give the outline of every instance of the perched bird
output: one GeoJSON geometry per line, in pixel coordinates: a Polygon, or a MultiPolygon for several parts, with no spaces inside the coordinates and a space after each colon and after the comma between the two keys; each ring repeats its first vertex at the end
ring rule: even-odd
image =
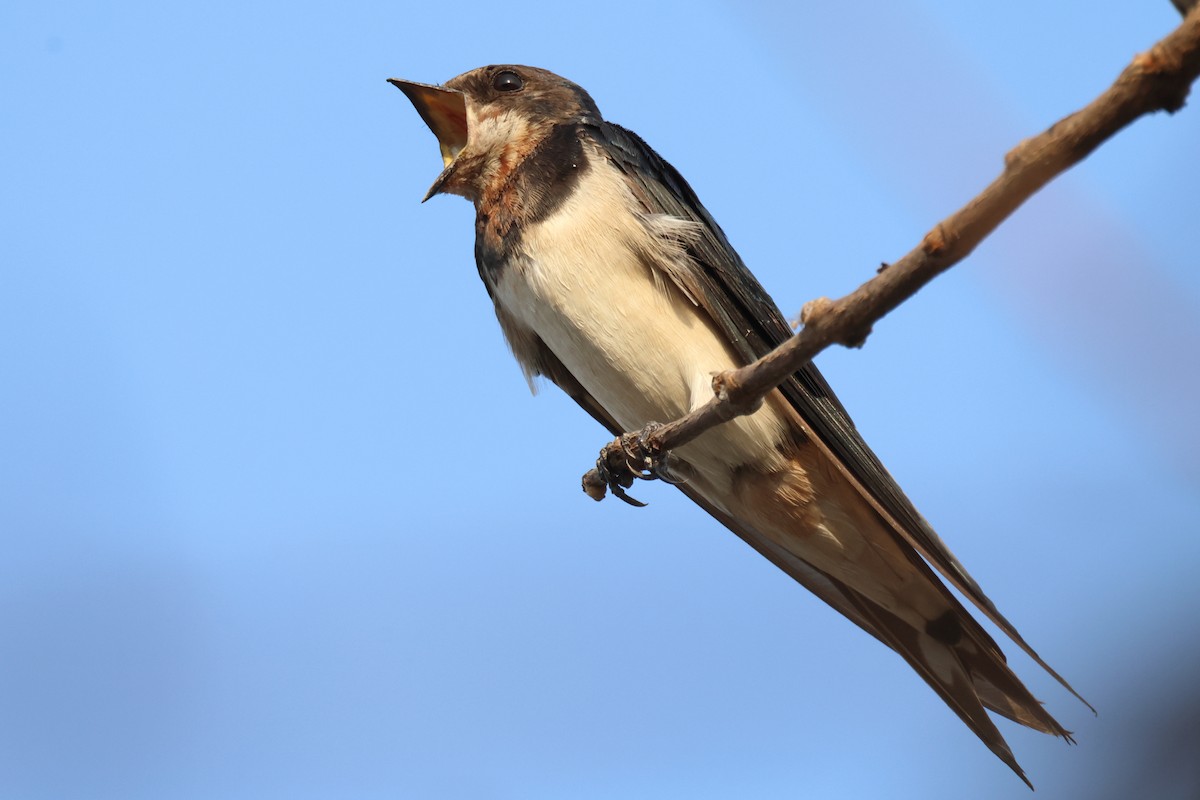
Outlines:
{"type": "MultiPolygon", "coordinates": [[[[407,95],[438,140],[445,167],[426,195],[459,194],[476,206],[476,262],[505,336],[528,380],[544,375],[614,434],[677,418],[710,400],[712,373],[739,367],[763,355],[791,336],[788,323],[680,174],[634,133],[604,120],[592,98],[579,86],[546,70],[516,64],[475,68],[439,86],[390,79],[407,95]]],[[[798,582],[903,657],[998,757],[1029,783],[985,708],[1036,730],[1071,739],[1009,668],[999,647],[935,574],[935,569],[1069,691],[1075,692],[1017,633],[925,521],[874,455],[817,369],[810,364],[769,395],[759,411],[717,426],[671,454],[685,494],[798,582]]]]}

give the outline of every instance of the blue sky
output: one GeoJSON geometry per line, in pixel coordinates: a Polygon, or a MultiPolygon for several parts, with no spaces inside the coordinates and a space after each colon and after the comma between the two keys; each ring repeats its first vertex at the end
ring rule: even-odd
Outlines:
{"type": "MultiPolygon", "coordinates": [[[[441,167],[434,139],[387,76],[437,82],[487,62],[543,65],[586,86],[608,117],[637,131],[684,173],[786,314],[816,295],[841,295],[905,251],[996,174],[1006,149],[1096,96],[1131,58],[1179,22],[1172,5],[1018,1],[996,5],[906,0],[889,4],[538,4],[24,3],[0,13],[0,537],[0,795],[17,798],[419,798],[1028,797],[1023,787],[897,658],[811,597],[666,486],[639,486],[646,510],[587,500],[577,485],[606,435],[551,386],[533,399],[503,343],[472,261],[472,209],[456,197],[417,203],[441,167]]],[[[878,325],[865,350],[828,352],[818,360],[879,456],[1025,637],[1101,711],[1095,718],[1015,651],[1011,661],[1079,741],[1078,748],[1001,723],[1042,798],[1100,796],[1138,773],[1163,779],[1157,798],[1193,796],[1160,758],[1160,739],[1200,698],[1177,697],[1196,670],[1200,496],[1198,236],[1195,217],[1200,112],[1144,119],[1034,199],[970,259],[878,325]]]]}

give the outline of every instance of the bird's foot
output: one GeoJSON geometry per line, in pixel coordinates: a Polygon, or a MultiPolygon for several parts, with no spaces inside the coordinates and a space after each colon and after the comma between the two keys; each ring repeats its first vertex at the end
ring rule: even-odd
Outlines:
{"type": "Polygon", "coordinates": [[[669,453],[662,452],[655,442],[654,435],[663,425],[652,422],[637,432],[623,434],[603,448],[593,470],[583,476],[583,489],[589,496],[598,501],[603,499],[607,491],[625,502],[641,508],[646,504],[628,495],[625,490],[631,487],[635,480],[663,480],[670,483],[681,483],[685,478],[672,472],[669,453]]]}

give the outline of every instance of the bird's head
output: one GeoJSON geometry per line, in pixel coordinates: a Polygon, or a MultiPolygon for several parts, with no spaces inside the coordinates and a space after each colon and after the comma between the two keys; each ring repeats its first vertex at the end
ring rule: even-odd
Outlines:
{"type": "Polygon", "coordinates": [[[491,65],[468,71],[439,86],[396,79],[388,80],[407,95],[439,142],[444,168],[424,199],[439,193],[459,194],[475,202],[490,188],[502,183],[521,162],[540,145],[557,125],[586,123],[598,124],[601,118],[594,101],[581,87],[546,70],[519,65],[491,65]]]}

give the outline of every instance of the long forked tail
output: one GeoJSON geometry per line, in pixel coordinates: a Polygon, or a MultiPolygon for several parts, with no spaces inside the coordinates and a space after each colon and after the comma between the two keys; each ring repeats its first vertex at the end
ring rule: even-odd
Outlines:
{"type": "Polygon", "coordinates": [[[1033,788],[1000,732],[987,714],[986,708],[1029,728],[1074,742],[1069,732],[1049,714],[1009,667],[998,645],[914,552],[913,563],[927,575],[931,585],[938,587],[945,601],[943,615],[919,628],[837,579],[810,564],[752,528],[727,515],[687,484],[677,487],[776,566],[851,621],[900,655],[924,680],[997,757],[1033,788]]]}
{"type": "Polygon", "coordinates": [[[969,627],[965,629],[952,623],[920,630],[881,607],[842,587],[864,619],[871,624],[870,632],[901,655],[992,752],[1006,764],[1032,789],[1032,784],[1020,766],[1007,743],[986,712],[985,708],[1035,730],[1064,738],[1067,742],[1074,743],[1070,733],[1050,715],[1009,668],[1002,653],[987,636],[982,642],[969,627]]]}

